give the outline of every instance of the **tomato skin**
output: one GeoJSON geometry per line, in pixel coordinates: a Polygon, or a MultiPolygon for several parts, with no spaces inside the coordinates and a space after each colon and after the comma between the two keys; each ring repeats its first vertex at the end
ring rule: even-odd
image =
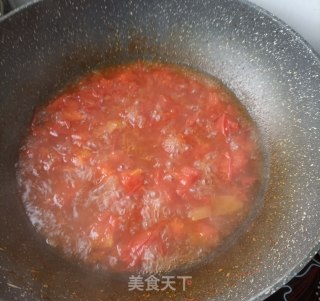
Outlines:
{"type": "Polygon", "coordinates": [[[133,237],[125,248],[121,255],[121,259],[126,265],[130,267],[134,267],[135,265],[139,265],[140,259],[141,255],[142,256],[145,249],[148,245],[147,243],[150,241],[152,234],[150,231],[146,231],[138,234],[133,237]]]}
{"type": "Polygon", "coordinates": [[[216,120],[216,122],[217,126],[225,137],[229,137],[231,133],[232,134],[233,134],[240,130],[240,124],[230,116],[228,114],[224,113],[216,120]]]}
{"type": "Polygon", "coordinates": [[[160,223],[160,224],[154,226],[149,229],[143,230],[138,233],[132,237],[130,241],[123,250],[121,254],[121,260],[130,268],[141,264],[142,257],[145,251],[153,247],[158,253],[161,256],[165,255],[166,249],[164,242],[161,239],[160,235],[164,225],[160,223]]]}

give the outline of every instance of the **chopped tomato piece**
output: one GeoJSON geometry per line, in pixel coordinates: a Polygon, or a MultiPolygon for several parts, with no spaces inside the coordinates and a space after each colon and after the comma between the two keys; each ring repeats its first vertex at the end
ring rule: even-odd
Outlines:
{"type": "Polygon", "coordinates": [[[179,179],[181,184],[184,186],[188,186],[188,187],[192,185],[199,179],[200,175],[200,174],[199,170],[195,169],[196,168],[186,166],[182,168],[180,173],[178,176],[179,179]]]}
{"type": "Polygon", "coordinates": [[[249,154],[244,151],[240,148],[231,153],[232,159],[232,167],[233,171],[239,174],[239,172],[243,171],[245,167],[249,160],[248,156],[249,154]]]}
{"type": "Polygon", "coordinates": [[[240,181],[242,184],[243,185],[247,187],[248,187],[254,184],[257,180],[257,178],[253,176],[243,176],[240,181]]]}
{"type": "Polygon", "coordinates": [[[200,177],[200,172],[196,169],[192,167],[183,167],[177,177],[179,180],[179,182],[177,186],[177,192],[182,198],[184,195],[191,187],[200,177]]]}
{"type": "Polygon", "coordinates": [[[143,185],[144,181],[144,174],[142,170],[143,169],[134,169],[136,170],[128,171],[124,171],[121,176],[121,181],[123,185],[125,192],[129,194],[132,194],[139,190],[143,185]]]}
{"type": "Polygon", "coordinates": [[[187,118],[186,123],[186,125],[187,127],[192,126],[195,124],[199,116],[199,112],[194,112],[196,113],[191,114],[191,116],[187,118]]]}
{"type": "Polygon", "coordinates": [[[172,233],[175,239],[179,240],[186,236],[187,235],[186,231],[186,227],[185,223],[182,219],[178,218],[173,218],[169,225],[171,233],[172,233]]]}

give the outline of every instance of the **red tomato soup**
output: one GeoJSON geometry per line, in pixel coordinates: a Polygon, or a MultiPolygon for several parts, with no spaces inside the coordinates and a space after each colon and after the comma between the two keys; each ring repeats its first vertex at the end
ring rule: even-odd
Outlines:
{"type": "Polygon", "coordinates": [[[93,72],[66,89],[45,106],[38,109],[33,118],[30,131],[21,149],[17,172],[18,181],[25,209],[32,223],[49,244],[69,257],[93,266],[113,271],[132,271],[146,273],[166,271],[198,262],[213,252],[237,231],[256,203],[261,184],[262,157],[256,128],[246,111],[231,93],[216,80],[182,67],[158,63],[139,62],[93,72]]]}

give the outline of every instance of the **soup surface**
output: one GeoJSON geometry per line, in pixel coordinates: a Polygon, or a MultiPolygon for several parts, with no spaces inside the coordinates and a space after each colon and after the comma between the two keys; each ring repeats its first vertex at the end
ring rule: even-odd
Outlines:
{"type": "Polygon", "coordinates": [[[55,97],[45,106],[38,109],[34,115],[29,133],[21,148],[17,171],[17,177],[25,209],[32,223],[49,244],[68,256],[93,266],[113,271],[130,271],[149,273],[165,271],[197,262],[213,251],[238,229],[254,205],[261,182],[261,152],[256,129],[248,114],[232,93],[214,79],[181,67],[158,63],[136,62],[136,63],[99,70],[87,75],[55,97]]]}

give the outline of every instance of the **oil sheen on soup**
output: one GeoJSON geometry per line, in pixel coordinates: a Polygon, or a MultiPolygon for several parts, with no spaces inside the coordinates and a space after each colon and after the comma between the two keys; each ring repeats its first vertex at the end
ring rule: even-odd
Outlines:
{"type": "Polygon", "coordinates": [[[68,87],[46,105],[36,110],[29,131],[22,145],[17,166],[17,178],[26,212],[31,222],[47,243],[66,256],[91,266],[117,272],[155,273],[188,266],[200,261],[213,252],[237,231],[254,206],[261,184],[262,156],[256,127],[246,111],[231,92],[216,80],[183,67],[166,64],[139,61],[92,72],[68,87]]]}

